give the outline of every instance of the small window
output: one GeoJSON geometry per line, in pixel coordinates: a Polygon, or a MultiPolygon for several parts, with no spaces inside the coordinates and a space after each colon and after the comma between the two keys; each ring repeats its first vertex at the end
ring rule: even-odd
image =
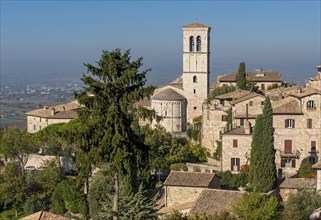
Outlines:
{"type": "Polygon", "coordinates": [[[33,125],[33,130],[36,131],[36,125],[33,125]]]}
{"type": "Polygon", "coordinates": [[[307,102],[307,109],[310,110],[315,110],[316,108],[316,103],[312,100],[311,100],[307,102]]]}
{"type": "Polygon", "coordinates": [[[32,130],[33,129],[33,125],[31,124],[29,124],[29,130],[32,130]]]}
{"type": "Polygon", "coordinates": [[[308,118],[310,119],[307,119],[307,128],[310,129],[312,128],[312,119],[308,118]]]}
{"type": "Polygon", "coordinates": [[[244,119],[240,119],[240,127],[244,127],[244,119]]]}
{"type": "Polygon", "coordinates": [[[226,115],[222,115],[222,121],[228,121],[228,116],[226,115]]]}
{"type": "Polygon", "coordinates": [[[194,106],[194,110],[198,109],[196,108],[198,107],[194,106]]]}
{"type": "Polygon", "coordinates": [[[261,90],[265,90],[265,84],[261,84],[261,90]]]}
{"type": "Polygon", "coordinates": [[[291,154],[292,152],[292,140],[285,140],[284,143],[284,153],[287,154],[291,154]]]}
{"type": "Polygon", "coordinates": [[[250,101],[249,104],[249,106],[253,106],[253,101],[250,101]]]}
{"type": "Polygon", "coordinates": [[[290,167],[295,168],[296,166],[296,160],[294,159],[285,158],[281,159],[281,167],[290,167]]]}
{"type": "Polygon", "coordinates": [[[196,42],[197,40],[196,51],[199,52],[201,51],[201,38],[202,37],[198,36],[196,42]]]}
{"type": "Polygon", "coordinates": [[[235,139],[233,139],[233,147],[236,148],[238,147],[238,141],[235,139]]]}
{"type": "Polygon", "coordinates": [[[197,81],[197,76],[193,76],[193,83],[196,83],[197,81]]]}
{"type": "Polygon", "coordinates": [[[285,122],[285,128],[295,128],[295,120],[293,119],[286,119],[285,122]]]}
{"type": "Polygon", "coordinates": [[[42,126],[39,126],[39,130],[42,130],[42,126]]]}
{"type": "Polygon", "coordinates": [[[311,141],[311,151],[315,152],[316,150],[316,141],[311,141]]]}
{"type": "Polygon", "coordinates": [[[194,52],[194,44],[195,46],[194,38],[192,35],[189,40],[190,40],[189,49],[190,52],[194,52]]]}
{"type": "Polygon", "coordinates": [[[261,101],[261,106],[264,106],[264,101],[261,101]]]}
{"type": "Polygon", "coordinates": [[[240,169],[240,158],[231,158],[231,171],[239,171],[240,169]]]}
{"type": "Polygon", "coordinates": [[[196,89],[195,90],[194,88],[193,93],[196,94],[196,89]]]}
{"type": "Polygon", "coordinates": [[[39,121],[42,122],[42,118],[40,116],[39,121]]]}
{"type": "Polygon", "coordinates": [[[164,114],[165,118],[167,115],[167,111],[165,111],[164,114]]]}

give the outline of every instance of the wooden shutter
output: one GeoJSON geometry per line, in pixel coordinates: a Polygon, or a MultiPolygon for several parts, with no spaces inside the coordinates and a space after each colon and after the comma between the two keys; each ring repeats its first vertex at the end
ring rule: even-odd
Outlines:
{"type": "Polygon", "coordinates": [[[286,163],[285,159],[281,159],[281,167],[285,167],[285,161],[286,163]]]}
{"type": "Polygon", "coordinates": [[[235,139],[233,139],[233,147],[236,147],[234,148],[238,147],[238,141],[235,139]]]}
{"type": "Polygon", "coordinates": [[[311,141],[311,151],[315,151],[316,149],[316,141],[311,141]]]}
{"type": "Polygon", "coordinates": [[[284,153],[289,154],[293,153],[292,152],[292,140],[285,140],[284,143],[284,153]]]}
{"type": "Polygon", "coordinates": [[[289,120],[287,118],[285,121],[285,128],[288,128],[289,126],[289,120]]]}
{"type": "Polygon", "coordinates": [[[235,158],[231,158],[231,171],[233,171],[233,167],[235,163],[235,158]]]}
{"type": "Polygon", "coordinates": [[[292,161],[292,168],[295,168],[296,166],[296,160],[294,158],[292,161]]]}
{"type": "Polygon", "coordinates": [[[293,128],[295,128],[295,121],[296,120],[292,119],[292,124],[293,122],[292,127],[293,128]]]}
{"type": "Polygon", "coordinates": [[[307,128],[311,129],[312,127],[312,119],[307,119],[307,128]]]}

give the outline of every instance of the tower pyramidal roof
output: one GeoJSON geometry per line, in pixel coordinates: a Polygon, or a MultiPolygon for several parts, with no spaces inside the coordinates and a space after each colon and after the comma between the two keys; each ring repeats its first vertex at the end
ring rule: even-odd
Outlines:
{"type": "Polygon", "coordinates": [[[208,28],[210,27],[203,24],[197,22],[195,23],[194,23],[183,26],[183,28],[208,28]]]}

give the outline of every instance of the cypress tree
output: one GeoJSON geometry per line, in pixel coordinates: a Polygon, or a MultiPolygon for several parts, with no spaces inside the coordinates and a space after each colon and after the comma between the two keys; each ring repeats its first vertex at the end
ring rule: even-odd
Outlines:
{"type": "Polygon", "coordinates": [[[245,63],[243,62],[242,61],[239,65],[239,67],[237,77],[237,87],[240,89],[245,90],[247,89],[246,80],[246,76],[245,63]]]}
{"type": "Polygon", "coordinates": [[[263,114],[258,116],[256,122],[255,128],[253,133],[251,149],[250,176],[250,184],[255,191],[264,192],[271,190],[275,187],[277,179],[276,174],[275,158],[274,139],[273,135],[274,133],[272,113],[272,108],[271,103],[269,97],[266,97],[264,105],[263,114]]]}

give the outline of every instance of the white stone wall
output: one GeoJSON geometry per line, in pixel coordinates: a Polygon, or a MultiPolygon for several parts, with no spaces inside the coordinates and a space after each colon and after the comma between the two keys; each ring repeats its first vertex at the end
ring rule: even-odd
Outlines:
{"type": "Polygon", "coordinates": [[[222,170],[224,171],[231,170],[231,158],[240,158],[240,169],[242,165],[249,164],[248,158],[250,157],[251,146],[252,140],[252,135],[231,135],[225,134],[227,135],[223,135],[222,142],[222,170]],[[237,147],[233,147],[233,140],[237,140],[237,147]]]}
{"type": "Polygon", "coordinates": [[[153,121],[152,125],[153,129],[156,125],[160,125],[165,128],[168,132],[177,133],[182,132],[186,130],[186,101],[168,101],[152,100],[152,109],[154,109],[157,115],[162,116],[163,118],[158,124],[155,119],[153,121]]]}
{"type": "Polygon", "coordinates": [[[196,201],[196,200],[201,193],[205,188],[197,187],[189,187],[169,186],[165,186],[165,206],[167,207],[175,205],[187,203],[196,201]]]}
{"type": "Polygon", "coordinates": [[[228,110],[228,108],[216,108],[215,105],[208,104],[204,104],[203,106],[202,125],[202,146],[208,149],[212,156],[215,151],[217,146],[216,145],[216,141],[221,139],[220,138],[220,132],[224,134],[224,129],[227,125],[227,121],[222,120],[223,114],[227,119],[227,115],[226,110],[228,110]]]}
{"type": "Polygon", "coordinates": [[[72,119],[59,119],[45,118],[41,117],[33,116],[28,115],[27,118],[27,131],[30,133],[34,133],[41,130],[49,125],[54,124],[62,123],[66,123],[70,121],[72,119]]]}
{"type": "Polygon", "coordinates": [[[205,99],[207,99],[209,91],[209,81],[210,83],[209,75],[210,71],[209,67],[210,55],[210,28],[183,28],[183,80],[184,96],[188,100],[187,111],[187,122],[192,123],[192,119],[202,114],[202,104],[205,99]],[[195,48],[193,52],[189,52],[189,41],[191,36],[194,36],[195,42],[195,48]],[[201,51],[196,52],[196,43],[197,36],[200,36],[202,42],[201,51]],[[193,83],[193,78],[195,76],[197,77],[197,81],[193,83]]]}

